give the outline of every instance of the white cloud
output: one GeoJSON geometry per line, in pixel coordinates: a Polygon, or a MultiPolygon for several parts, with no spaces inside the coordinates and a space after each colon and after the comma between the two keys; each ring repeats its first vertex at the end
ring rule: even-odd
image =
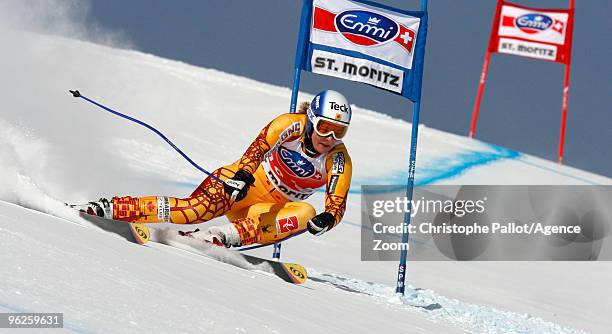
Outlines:
{"type": "Polygon", "coordinates": [[[46,34],[57,35],[84,40],[106,45],[132,49],[133,45],[125,32],[102,27],[90,14],[91,10],[91,3],[86,0],[1,0],[0,5],[0,29],[5,33],[11,34],[11,30],[23,30],[46,34]]]}

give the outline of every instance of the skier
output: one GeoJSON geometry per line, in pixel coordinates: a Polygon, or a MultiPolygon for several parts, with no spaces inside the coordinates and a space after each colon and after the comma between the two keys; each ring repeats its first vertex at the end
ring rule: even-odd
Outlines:
{"type": "Polygon", "coordinates": [[[346,208],[346,202],[352,174],[351,160],[342,139],[346,135],[352,114],[350,106],[345,97],[336,91],[327,90],[316,95],[310,103],[303,101],[297,113],[280,115],[264,127],[239,160],[230,165],[219,168],[212,173],[224,183],[208,176],[189,197],[181,199],[167,196],[131,197],[114,197],[111,201],[104,199],[75,207],[82,211],[105,218],[128,222],[151,223],[198,224],[223,215],[229,219],[230,223],[205,229],[180,233],[218,246],[235,247],[256,243],[263,244],[273,243],[305,229],[317,236],[329,231],[341,221],[346,208]],[[312,205],[303,201],[325,184],[325,211],[317,215],[312,205]]]}

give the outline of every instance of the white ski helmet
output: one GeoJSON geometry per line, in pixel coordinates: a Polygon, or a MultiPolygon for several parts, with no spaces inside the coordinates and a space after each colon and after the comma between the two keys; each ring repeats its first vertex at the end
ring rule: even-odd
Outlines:
{"type": "Polygon", "coordinates": [[[324,137],[332,134],[334,139],[339,140],[343,138],[347,133],[351,118],[352,113],[350,105],[346,98],[337,91],[329,90],[325,90],[316,95],[311,102],[307,112],[308,120],[306,130],[311,135],[313,130],[319,135],[324,137]]]}

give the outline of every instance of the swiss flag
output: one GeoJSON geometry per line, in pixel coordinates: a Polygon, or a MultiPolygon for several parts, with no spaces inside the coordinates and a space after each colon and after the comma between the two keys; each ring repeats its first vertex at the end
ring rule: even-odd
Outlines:
{"type": "Polygon", "coordinates": [[[559,34],[563,34],[563,29],[564,31],[565,26],[564,22],[555,19],[555,21],[552,26],[551,29],[559,33],[559,34]]]}
{"type": "Polygon", "coordinates": [[[400,28],[400,32],[394,41],[398,43],[405,48],[408,52],[412,54],[414,44],[415,40],[415,32],[399,24],[400,28]]]}

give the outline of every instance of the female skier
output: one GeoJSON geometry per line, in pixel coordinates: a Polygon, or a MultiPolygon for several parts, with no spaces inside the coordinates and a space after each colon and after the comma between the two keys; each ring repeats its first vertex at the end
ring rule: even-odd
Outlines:
{"type": "Polygon", "coordinates": [[[229,219],[230,223],[182,234],[221,246],[234,247],[256,243],[263,244],[273,243],[305,229],[315,235],[321,235],[338,224],[343,217],[352,174],[351,160],[342,139],[346,135],[351,118],[351,108],[345,97],[336,91],[327,90],[316,95],[312,101],[301,103],[298,113],[280,115],[264,127],[239,160],[212,173],[224,183],[208,176],[189,197],[181,199],[167,196],[131,197],[115,197],[110,201],[105,199],[78,206],[79,210],[105,218],[128,222],[153,223],[197,224],[224,215],[229,219]],[[317,215],[312,205],[303,201],[325,184],[325,211],[317,215]]]}

